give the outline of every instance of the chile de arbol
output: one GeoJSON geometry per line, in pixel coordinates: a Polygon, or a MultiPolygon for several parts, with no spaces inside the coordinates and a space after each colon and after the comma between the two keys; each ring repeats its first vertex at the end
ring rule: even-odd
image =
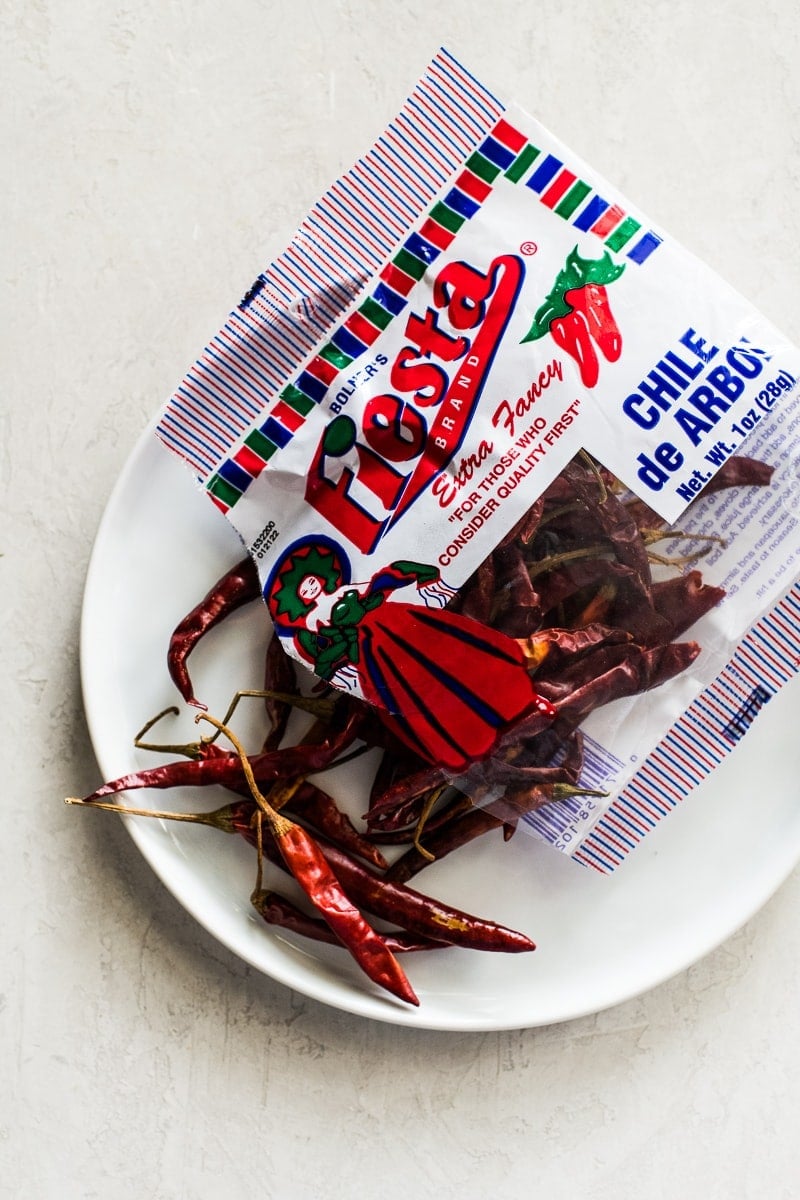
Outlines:
{"type": "Polygon", "coordinates": [[[405,342],[390,365],[389,382],[394,391],[373,396],[366,402],[358,425],[350,415],[338,414],[325,428],[311,461],[305,492],[307,502],[364,554],[372,552],[389,524],[398,519],[456,454],[468,429],[496,349],[512,313],[524,273],[523,260],[510,254],[496,257],[484,273],[461,261],[451,262],[438,274],[433,287],[433,303],[422,316],[412,312],[404,328],[405,342]],[[443,316],[452,332],[442,327],[443,316]]]}

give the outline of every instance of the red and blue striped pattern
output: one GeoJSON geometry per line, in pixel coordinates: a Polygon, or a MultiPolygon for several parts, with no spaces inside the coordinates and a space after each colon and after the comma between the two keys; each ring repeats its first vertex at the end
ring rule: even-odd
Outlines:
{"type": "Polygon", "coordinates": [[[410,292],[443,251],[450,245],[460,228],[480,210],[504,164],[514,164],[526,138],[501,118],[492,125],[489,133],[468,156],[443,196],[428,210],[419,227],[407,235],[377,274],[377,281],[359,305],[338,325],[299,374],[282,388],[265,421],[246,435],[243,448],[220,464],[205,485],[217,506],[227,513],[279,449],[285,447],[313,409],[323,401],[335,379],[368,350],[390,323],[406,309],[410,292]]]}
{"type": "MultiPolygon", "coordinates": [[[[660,237],[599,192],[556,155],[541,151],[505,119],[502,104],[442,49],[395,120],[371,150],[327,192],[302,223],[292,244],[257,280],[178,387],[157,424],[157,435],[192,467],[221,511],[228,512],[279,450],[290,442],[342,371],[367,352],[390,322],[403,312],[414,285],[482,205],[499,179],[526,189],[539,203],[578,231],[595,235],[612,251],[641,266],[660,245],[660,237]],[[373,280],[371,290],[343,322],[341,317],[373,280]]],[[[751,630],[719,677],[690,706],[573,853],[575,860],[605,873],[614,869],[647,832],[719,763],[735,743],[743,711],[751,720],[755,695],[760,705],[797,671],[800,660],[800,590],[796,588],[751,630]]]]}
{"type": "Polygon", "coordinates": [[[791,591],[750,629],[719,676],[694,700],[572,854],[573,859],[602,873],[612,872],[649,831],[718,766],[736,744],[761,706],[800,670],[800,584],[795,584],[791,591]]]}
{"type": "Polygon", "coordinates": [[[544,205],[579,230],[594,233],[611,249],[641,265],[661,240],[600,195],[552,153],[545,155],[503,117],[504,106],[442,49],[400,112],[372,149],[329,189],[301,225],[293,243],[259,278],[186,376],[165,409],[157,428],[158,437],[190,464],[215,504],[227,513],[322,400],[338,375],[369,350],[385,328],[405,310],[411,290],[491,193],[498,178],[530,189],[544,205]],[[342,323],[341,315],[376,277],[370,292],[342,323]]]}
{"type": "MultiPolygon", "coordinates": [[[[302,223],[290,247],[262,274],[186,376],[165,409],[155,432],[205,483],[217,474],[221,484],[212,498],[223,510],[238,498],[257,462],[264,463],[280,444],[286,412],[270,415],[276,424],[256,425],[267,407],[338,320],[340,316],[429,207],[437,193],[502,116],[503,105],[444,50],[439,51],[400,113],[370,151],[325,194],[302,223]],[[253,437],[230,459],[229,450],[252,428],[253,437]]],[[[346,357],[378,335],[368,319],[347,325],[355,341],[343,334],[330,356],[314,358],[283,401],[303,419],[346,357]]],[[[375,304],[398,306],[406,283],[402,269],[391,276],[375,304]]],[[[467,206],[473,198],[466,192],[452,199],[467,206]]]]}
{"type": "MultiPolygon", "coordinates": [[[[609,248],[619,252],[640,230],[640,224],[616,205],[610,206],[550,153],[537,165],[540,151],[504,118],[498,119],[462,163],[449,188],[430,209],[419,227],[408,234],[381,268],[369,294],[332,333],[305,367],[281,391],[266,420],[248,433],[240,450],[222,461],[206,480],[206,489],[216,505],[225,513],[237,502],[279,449],[285,447],[316,405],[321,404],[338,374],[367,352],[380,335],[407,306],[410,291],[453,240],[464,223],[476,215],[500,177],[516,185],[532,170],[525,186],[541,193],[540,202],[566,220],[578,210],[573,225],[601,237],[609,248]]],[[[654,233],[641,235],[626,256],[640,265],[661,242],[654,233]]],[[[346,186],[346,180],[335,185],[330,194],[338,201],[341,192],[358,208],[363,199],[375,199],[377,192],[367,196],[359,185],[346,186]]],[[[260,282],[246,302],[258,305],[263,289],[260,282]]],[[[366,208],[359,219],[368,222],[366,208]]]]}

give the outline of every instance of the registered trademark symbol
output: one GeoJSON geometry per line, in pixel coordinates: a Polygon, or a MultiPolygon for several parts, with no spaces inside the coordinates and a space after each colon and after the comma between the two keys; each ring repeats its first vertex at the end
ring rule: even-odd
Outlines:
{"type": "Polygon", "coordinates": [[[520,252],[526,256],[531,256],[536,254],[538,250],[538,247],[536,243],[532,241],[525,241],[520,246],[520,252]]]}

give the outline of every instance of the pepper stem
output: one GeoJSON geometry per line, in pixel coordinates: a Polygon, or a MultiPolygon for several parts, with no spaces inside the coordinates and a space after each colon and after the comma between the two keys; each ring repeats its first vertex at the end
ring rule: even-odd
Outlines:
{"type": "MultiPolygon", "coordinates": [[[[310,713],[318,718],[331,719],[339,697],[326,698],[306,697],[299,694],[271,690],[255,689],[237,690],[220,724],[227,726],[241,699],[246,698],[271,699],[288,704],[310,713]]],[[[210,740],[214,742],[222,730],[218,730],[210,740]]]]}
{"type": "Polygon", "coordinates": [[[539,522],[540,527],[545,525],[570,512],[577,511],[582,507],[578,501],[569,501],[557,506],[543,514],[539,522]]]}
{"type": "Polygon", "coordinates": [[[263,814],[260,808],[255,811],[254,822],[256,838],[257,862],[256,882],[251,897],[251,903],[254,902],[253,898],[263,890],[263,814]]]}
{"type": "Polygon", "coordinates": [[[157,752],[175,754],[181,754],[195,761],[201,757],[200,743],[196,742],[190,742],[182,744],[157,743],[145,742],[142,738],[162,719],[168,715],[178,716],[180,710],[175,706],[169,706],[148,721],[136,735],[134,739],[134,746],[139,749],[157,752]]]}
{"type": "Polygon", "coordinates": [[[650,562],[665,566],[679,566],[689,565],[696,562],[704,556],[705,550],[700,549],[690,554],[685,555],[671,556],[662,555],[650,550],[647,551],[647,557],[650,562]]]}
{"type": "Polygon", "coordinates": [[[608,546],[603,544],[596,544],[552,555],[532,563],[528,567],[528,574],[531,580],[543,572],[551,570],[567,562],[586,557],[596,557],[608,554],[608,546]]]}
{"type": "Polygon", "coordinates": [[[672,538],[701,541],[719,544],[727,547],[727,540],[719,535],[707,534],[697,534],[682,530],[665,527],[663,528],[641,528],[639,532],[646,546],[661,541],[668,540],[672,538]]]}
{"type": "Polygon", "coordinates": [[[420,839],[425,826],[435,805],[448,785],[444,784],[431,790],[424,802],[413,835],[413,847],[429,862],[435,861],[435,855],[428,851],[421,843],[420,839]]]}
{"type": "Polygon", "coordinates": [[[228,805],[208,813],[182,813],[173,811],[144,809],[129,807],[105,801],[89,801],[74,797],[66,797],[65,804],[112,812],[120,815],[145,817],[203,825],[225,832],[233,832],[233,827],[228,819],[229,809],[228,805]]]}
{"type": "Polygon", "coordinates": [[[578,796],[606,797],[610,794],[606,791],[595,789],[589,789],[563,782],[544,786],[551,792],[548,801],[557,801],[578,796]]]}
{"type": "Polygon", "coordinates": [[[208,722],[213,726],[229,740],[239,757],[244,775],[251,793],[254,800],[269,822],[272,830],[276,837],[285,836],[292,827],[292,822],[283,816],[268,802],[259,789],[254,776],[250,762],[244,749],[238,738],[226,724],[207,713],[198,713],[195,718],[195,724],[203,721],[208,722]]]}
{"type": "Polygon", "coordinates": [[[579,452],[579,456],[585,463],[597,481],[600,494],[599,501],[601,505],[605,503],[608,497],[608,493],[605,482],[596,463],[586,450],[582,449],[579,452]]]}

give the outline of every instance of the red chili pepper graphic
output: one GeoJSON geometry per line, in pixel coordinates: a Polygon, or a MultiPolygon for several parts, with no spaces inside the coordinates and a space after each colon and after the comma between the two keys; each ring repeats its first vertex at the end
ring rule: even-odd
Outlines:
{"type": "Polygon", "coordinates": [[[592,341],[592,332],[585,312],[576,309],[565,316],[553,319],[548,329],[557,345],[574,359],[579,367],[582,381],[585,387],[590,388],[595,386],[599,377],[599,363],[592,341]]]}
{"type": "Polygon", "coordinates": [[[582,259],[576,247],[569,255],[552,288],[535,314],[532,325],[523,342],[536,340],[550,333],[558,346],[571,356],[578,366],[583,386],[593,388],[599,380],[599,364],[595,344],[608,362],[617,362],[622,352],[622,338],[610,308],[606,285],[618,278],[624,269],[623,265],[614,264],[608,251],[598,260],[582,259]]]}
{"type": "Polygon", "coordinates": [[[565,301],[585,317],[590,332],[607,361],[615,362],[619,359],[622,348],[622,339],[610,308],[606,287],[601,284],[587,284],[580,288],[572,289],[565,294],[565,301]]]}

